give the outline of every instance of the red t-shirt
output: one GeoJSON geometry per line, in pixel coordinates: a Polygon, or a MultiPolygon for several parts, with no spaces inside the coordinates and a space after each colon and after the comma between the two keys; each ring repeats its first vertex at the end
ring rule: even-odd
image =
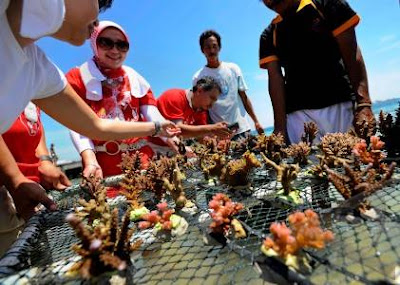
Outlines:
{"type": "Polygon", "coordinates": [[[28,178],[36,182],[40,182],[40,177],[38,168],[40,164],[39,159],[35,156],[36,149],[40,142],[42,135],[42,124],[40,120],[40,115],[39,108],[36,108],[37,121],[30,121],[23,111],[7,132],[1,135],[4,140],[15,160],[21,172],[28,178]]]}
{"type": "Polygon", "coordinates": [[[207,124],[207,111],[197,111],[193,110],[190,106],[184,89],[171,89],[166,91],[158,98],[157,102],[157,106],[161,114],[168,120],[182,120],[184,124],[191,125],[203,125],[207,124]]]}
{"type": "MultiPolygon", "coordinates": [[[[86,88],[82,79],[79,68],[73,68],[65,75],[68,81],[77,93],[91,108],[100,118],[104,118],[113,119],[117,117],[126,121],[143,121],[140,111],[140,106],[145,105],[152,105],[156,106],[156,100],[150,88],[146,95],[140,98],[136,98],[130,94],[130,86],[128,76],[122,68],[116,70],[102,71],[107,78],[120,79],[115,86],[108,85],[104,84],[102,87],[103,97],[101,100],[97,101],[90,100],[86,98],[86,88]]],[[[121,170],[119,166],[121,162],[121,153],[114,155],[109,155],[104,152],[97,152],[96,155],[97,160],[103,171],[103,176],[108,176],[120,174],[121,170]]],[[[139,150],[142,154],[142,162],[145,163],[153,154],[150,147],[144,146],[139,150]]],[[[132,138],[118,141],[120,143],[133,144],[141,138],[132,138]]],[[[104,141],[93,140],[94,145],[104,145],[104,141]]],[[[112,152],[116,150],[111,149],[108,151],[112,152]]]]}

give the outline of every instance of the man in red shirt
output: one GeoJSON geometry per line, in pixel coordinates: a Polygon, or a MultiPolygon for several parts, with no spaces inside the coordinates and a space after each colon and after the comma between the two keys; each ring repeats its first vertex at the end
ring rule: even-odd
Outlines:
{"type": "Polygon", "coordinates": [[[193,137],[203,137],[209,135],[214,135],[225,138],[230,136],[231,134],[226,122],[221,122],[213,124],[207,124],[207,110],[211,108],[218,98],[221,92],[221,89],[218,83],[211,77],[204,77],[198,81],[192,90],[176,89],[171,89],[164,92],[157,100],[157,106],[161,114],[168,120],[175,122],[181,129],[181,135],[186,138],[193,137]]]}

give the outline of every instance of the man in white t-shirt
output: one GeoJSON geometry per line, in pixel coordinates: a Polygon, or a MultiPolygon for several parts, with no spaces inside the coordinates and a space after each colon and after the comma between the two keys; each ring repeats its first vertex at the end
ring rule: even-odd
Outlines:
{"type": "Polygon", "coordinates": [[[223,121],[227,122],[231,125],[237,123],[239,124],[236,134],[233,138],[234,139],[244,136],[249,133],[251,128],[246,115],[246,111],[255,123],[255,128],[259,134],[264,133],[263,129],[256,116],[249,98],[246,93],[247,87],[239,66],[233,63],[223,62],[219,60],[219,54],[221,47],[221,38],[219,34],[212,30],[207,30],[200,35],[200,46],[202,52],[205,56],[208,64],[194,74],[193,79],[193,87],[198,80],[206,76],[210,76],[217,80],[223,90],[217,101],[209,111],[209,115],[212,122],[215,123],[223,121]]]}
{"type": "MultiPolygon", "coordinates": [[[[63,74],[46,56],[34,42],[40,38],[48,36],[76,45],[82,45],[90,35],[97,20],[99,10],[105,9],[111,6],[112,0],[50,0],[34,1],[12,0],[0,0],[0,61],[2,65],[0,72],[0,134],[4,133],[31,100],[45,112],[53,118],[71,129],[86,136],[96,139],[108,140],[160,134],[167,136],[172,136],[181,132],[170,122],[154,122],[136,123],[104,120],[99,119],[67,83],[63,74]]],[[[25,220],[33,215],[36,204],[41,203],[51,210],[56,210],[56,204],[48,198],[43,188],[38,184],[24,177],[17,166],[3,139],[0,136],[0,191],[8,191],[12,197],[17,211],[25,220]]],[[[8,201],[0,194],[0,209],[8,201]]],[[[0,226],[8,223],[2,223],[3,215],[0,215],[0,226]]]]}

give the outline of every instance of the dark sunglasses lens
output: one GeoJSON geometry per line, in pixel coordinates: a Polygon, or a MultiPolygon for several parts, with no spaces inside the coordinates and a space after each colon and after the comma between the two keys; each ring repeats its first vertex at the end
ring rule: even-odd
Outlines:
{"type": "Polygon", "coordinates": [[[120,41],[115,43],[117,47],[118,50],[122,52],[125,52],[129,50],[129,43],[124,41],[120,41]]]}
{"type": "Polygon", "coordinates": [[[100,37],[99,39],[98,37],[97,43],[100,48],[108,50],[113,48],[114,47],[114,43],[111,39],[100,37]]]}

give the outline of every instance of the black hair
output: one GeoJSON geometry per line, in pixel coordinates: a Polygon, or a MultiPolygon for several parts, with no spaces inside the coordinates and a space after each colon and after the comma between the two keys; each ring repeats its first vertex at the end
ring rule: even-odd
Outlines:
{"type": "Polygon", "coordinates": [[[218,93],[222,93],[222,91],[221,87],[217,81],[213,78],[209,76],[205,76],[197,81],[197,83],[192,87],[193,92],[195,92],[200,88],[204,91],[210,91],[214,89],[215,88],[220,92],[218,93]]]}
{"type": "Polygon", "coordinates": [[[111,7],[113,0],[98,0],[99,10],[100,12],[104,12],[106,10],[111,7]]]}
{"type": "Polygon", "coordinates": [[[199,42],[200,44],[201,50],[203,50],[203,47],[205,40],[213,36],[216,38],[220,49],[221,49],[221,36],[214,30],[205,30],[200,36],[199,42]]]}

